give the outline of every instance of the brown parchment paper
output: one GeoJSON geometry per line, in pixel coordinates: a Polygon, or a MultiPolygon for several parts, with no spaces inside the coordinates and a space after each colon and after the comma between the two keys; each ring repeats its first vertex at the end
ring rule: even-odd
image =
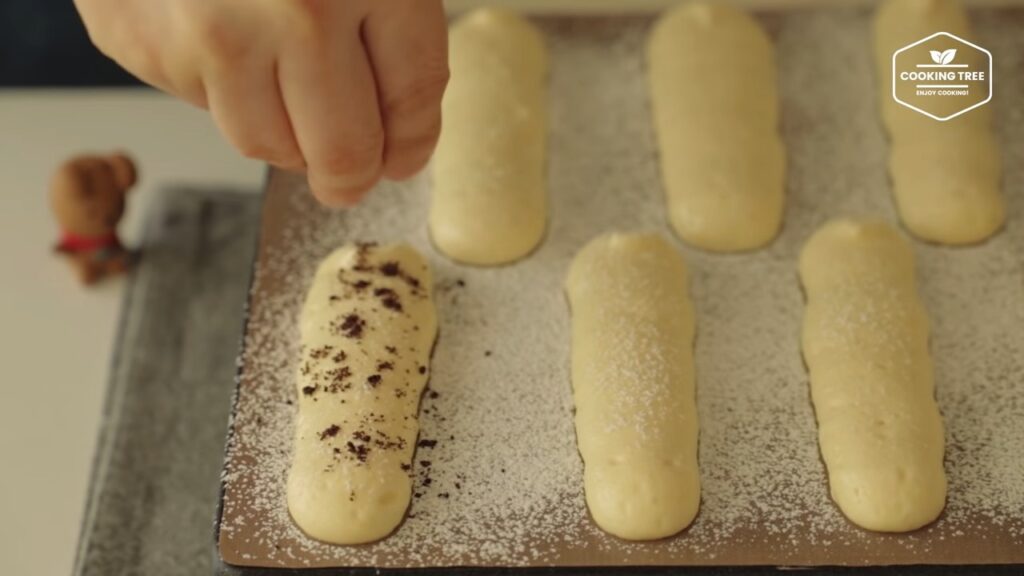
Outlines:
{"type": "MultiPolygon", "coordinates": [[[[430,176],[399,184],[384,184],[359,208],[331,213],[314,205],[302,177],[274,171],[270,176],[227,469],[219,543],[222,560],[237,566],[290,567],[769,565],[773,566],[1024,563],[1024,314],[1024,198],[1024,9],[985,9],[972,12],[979,43],[994,52],[995,116],[1002,147],[1009,217],[1005,231],[981,247],[949,249],[915,242],[921,289],[931,316],[938,397],[946,424],[950,503],[936,523],[908,535],[868,534],[843,520],[829,500],[799,348],[802,297],[796,273],[796,256],[806,238],[830,217],[869,214],[896,222],[886,168],[888,145],[878,121],[868,9],[827,9],[760,14],[777,45],[782,104],[781,130],[788,152],[788,193],[784,230],[769,248],[744,255],[716,256],[678,244],[692,270],[692,293],[698,313],[697,368],[701,435],[702,511],[692,527],[676,537],[653,543],[623,543],[596,530],[587,515],[579,486],[567,486],[568,496],[544,500],[551,508],[536,515],[537,532],[525,528],[521,518],[506,526],[488,516],[488,525],[462,531],[427,517],[420,499],[413,502],[410,519],[382,544],[345,548],[312,542],[289,523],[282,488],[290,444],[291,384],[286,359],[272,347],[288,345],[282,326],[294,320],[303,284],[318,259],[348,240],[408,241],[428,255],[434,268],[442,333],[434,357],[431,387],[442,392],[431,416],[422,415],[423,437],[450,432],[441,416],[466,409],[477,387],[523,387],[505,406],[480,410],[538,410],[526,421],[544,422],[543,404],[556,404],[564,417],[549,430],[503,429],[501,422],[452,418],[464,428],[445,446],[455,467],[461,449],[480,450],[484,436],[501,445],[523,443],[523,433],[568,435],[553,449],[550,466],[570,484],[579,479],[580,465],[564,448],[573,441],[568,373],[568,309],[560,295],[562,278],[574,252],[593,236],[612,229],[656,229],[669,237],[649,116],[642,48],[650,18],[539,18],[552,50],[549,188],[551,212],[546,242],[529,258],[508,268],[478,269],[452,264],[432,248],[425,228],[430,176]],[[516,546],[494,548],[495,538],[516,540],[516,546]],[[462,279],[466,288],[448,290],[462,279]],[[431,530],[450,532],[434,539],[431,530]]],[[[515,460],[484,470],[462,471],[483,481],[517,473],[515,460]]],[[[471,489],[452,497],[451,507],[467,506],[475,497],[471,489]]],[[[522,478],[519,490],[545,484],[542,479],[522,478]]]]}

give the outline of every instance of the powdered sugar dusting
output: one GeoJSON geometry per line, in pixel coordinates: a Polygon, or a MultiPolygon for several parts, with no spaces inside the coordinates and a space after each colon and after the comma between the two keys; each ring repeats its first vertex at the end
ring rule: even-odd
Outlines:
{"type": "Polygon", "coordinates": [[[642,58],[648,19],[543,20],[552,60],[549,177],[551,213],[547,238],[535,254],[513,266],[481,270],[452,264],[432,248],[425,227],[430,185],[426,175],[403,185],[384,185],[354,211],[332,213],[316,207],[298,177],[288,181],[296,193],[270,199],[266,241],[256,273],[233,435],[226,469],[221,551],[231,563],[267,566],[375,566],[697,564],[842,564],[1024,561],[1024,282],[1024,164],[1024,90],[1023,12],[1000,10],[976,12],[979,42],[995,53],[995,110],[1003,146],[1010,223],[1000,235],[981,247],[951,250],[914,242],[921,291],[930,316],[937,392],[946,425],[949,501],[943,517],[929,529],[902,536],[873,535],[848,525],[830,500],[798,341],[803,308],[795,257],[809,235],[830,217],[870,215],[896,222],[886,171],[887,147],[878,116],[867,11],[822,9],[761,17],[777,44],[782,104],[782,133],[788,156],[787,210],[782,235],[766,250],[735,256],[712,255],[677,244],[687,260],[697,323],[696,357],[702,490],[702,510],[691,528],[678,537],[651,544],[629,544],[603,535],[587,517],[573,427],[569,359],[569,311],[561,288],[570,260],[589,239],[609,230],[655,229],[670,237],[658,173],[642,58]],[[390,537],[372,546],[331,547],[305,537],[289,519],[283,490],[291,451],[298,313],[316,264],[334,248],[352,240],[411,243],[433,266],[440,332],[421,412],[421,444],[415,458],[416,493],[407,521],[390,537]]]}

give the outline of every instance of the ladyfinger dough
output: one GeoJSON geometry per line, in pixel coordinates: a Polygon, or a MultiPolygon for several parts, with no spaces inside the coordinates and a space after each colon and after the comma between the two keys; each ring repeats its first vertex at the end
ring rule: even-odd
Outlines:
{"type": "MultiPolygon", "coordinates": [[[[956,0],[888,0],[879,4],[874,17],[874,50],[878,81],[880,106],[885,127],[889,132],[945,131],[951,126],[970,125],[988,127],[992,120],[992,107],[982,106],[962,115],[944,122],[940,122],[912,110],[896,102],[892,94],[892,55],[898,50],[937,32],[946,32],[973,42],[973,33],[964,7],[956,0]]],[[[958,50],[955,59],[956,63],[981,64],[975,51],[958,50]]],[[[950,96],[948,101],[964,102],[971,97],[950,96]]],[[[955,108],[967,108],[964,104],[955,108]]]]}
{"type": "Polygon", "coordinates": [[[443,128],[433,163],[434,185],[429,224],[433,242],[444,254],[456,261],[478,265],[496,265],[516,261],[531,252],[543,239],[547,215],[545,176],[546,140],[546,88],[547,56],[542,37],[532,24],[505,9],[485,8],[466,15],[451,28],[449,42],[451,79],[443,101],[443,128]]]}
{"type": "Polygon", "coordinates": [[[828,223],[812,236],[801,252],[799,269],[807,300],[803,329],[803,354],[810,373],[811,394],[818,423],[820,451],[827,468],[832,497],[849,520],[868,530],[905,533],[934,521],[944,508],[946,493],[943,423],[934,395],[932,366],[928,348],[928,319],[915,285],[914,258],[910,247],[897,231],[885,223],[838,220],[828,223]]]}
{"type": "Polygon", "coordinates": [[[609,234],[592,241],[573,259],[566,285],[572,312],[572,377],[578,447],[585,465],[584,480],[586,500],[593,519],[602,530],[628,540],[647,540],[671,536],[688,526],[696,516],[701,498],[697,459],[698,435],[693,358],[694,314],[688,294],[687,270],[681,256],[657,234],[609,234]]]}
{"type": "Polygon", "coordinates": [[[333,544],[358,544],[378,540],[390,534],[401,522],[410,501],[412,483],[409,471],[419,429],[417,415],[420,397],[428,378],[428,366],[438,324],[431,295],[432,277],[426,261],[409,246],[348,245],[333,252],[319,266],[301,313],[301,355],[297,377],[298,402],[293,459],[287,482],[287,502],[293,520],[308,536],[333,544]]]}
{"type": "MultiPolygon", "coordinates": [[[[999,147],[992,129],[992,107],[986,104],[942,123],[898,104],[892,96],[892,59],[894,51],[941,30],[971,41],[973,35],[964,7],[957,0],[888,0],[878,8],[874,22],[875,54],[883,121],[891,139],[890,168],[894,196],[903,223],[917,237],[932,242],[954,245],[972,244],[986,240],[1001,228],[1005,220],[1005,206],[1000,192],[1002,171],[999,147]]],[[[955,61],[978,67],[980,61],[977,51],[959,50],[955,61]]],[[[957,103],[951,110],[967,108],[968,103],[957,103]]]]}
{"type": "Polygon", "coordinates": [[[784,204],[785,151],[777,132],[779,107],[774,46],[764,32],[748,14],[723,4],[688,3],[665,14],[655,26],[648,43],[649,76],[654,120],[661,156],[661,166],[671,225],[684,241],[703,249],[726,252],[754,249],[770,243],[781,227],[784,204]]]}

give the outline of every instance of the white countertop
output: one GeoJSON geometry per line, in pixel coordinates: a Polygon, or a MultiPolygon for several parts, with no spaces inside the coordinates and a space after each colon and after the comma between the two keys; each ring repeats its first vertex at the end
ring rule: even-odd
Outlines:
{"type": "Polygon", "coordinates": [[[121,227],[123,240],[132,245],[139,238],[143,213],[156,190],[170,183],[189,183],[204,186],[225,185],[257,191],[262,183],[263,165],[241,157],[221,139],[206,113],[146,89],[86,91],[0,91],[0,262],[6,263],[0,295],[0,375],[0,564],[0,575],[58,575],[71,573],[103,401],[124,282],[121,278],[87,291],[76,284],[69,267],[50,251],[58,232],[49,212],[47,185],[53,168],[74,153],[123,149],[135,157],[140,169],[140,183],[130,197],[127,216],[121,227]]]}

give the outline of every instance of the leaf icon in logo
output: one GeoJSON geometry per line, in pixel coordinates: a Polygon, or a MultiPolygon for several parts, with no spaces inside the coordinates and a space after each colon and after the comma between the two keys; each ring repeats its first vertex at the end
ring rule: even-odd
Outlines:
{"type": "Polygon", "coordinates": [[[935,50],[930,50],[930,54],[934,63],[938,64],[942,64],[943,53],[939,51],[935,50]]]}
{"type": "Polygon", "coordinates": [[[953,61],[957,51],[954,47],[941,53],[941,64],[945,65],[953,61]]]}

